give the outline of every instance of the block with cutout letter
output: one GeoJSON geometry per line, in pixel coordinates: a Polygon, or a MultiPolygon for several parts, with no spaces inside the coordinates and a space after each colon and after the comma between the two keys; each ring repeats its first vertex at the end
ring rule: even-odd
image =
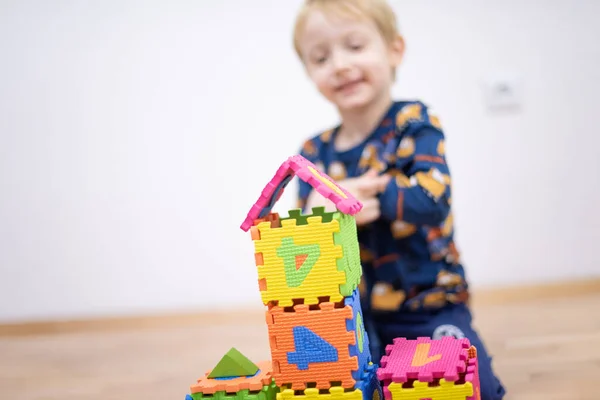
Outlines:
{"type": "Polygon", "coordinates": [[[273,377],[278,387],[288,387],[293,390],[303,390],[307,388],[327,389],[337,385],[347,389],[352,387],[366,375],[371,359],[367,336],[364,327],[360,308],[355,307],[359,302],[357,289],[352,296],[339,303],[327,302],[312,306],[304,304],[286,308],[278,306],[271,306],[266,314],[273,366],[273,377]]]}
{"type": "Polygon", "coordinates": [[[386,346],[386,355],[381,358],[381,366],[377,372],[378,379],[382,382],[385,400],[418,400],[422,399],[439,400],[480,400],[480,390],[477,357],[477,351],[470,343],[468,339],[457,339],[453,337],[444,337],[440,339],[433,339],[421,337],[416,340],[408,340],[404,338],[395,338],[393,344],[386,346]]]}
{"type": "Polygon", "coordinates": [[[281,218],[276,214],[270,214],[268,219],[257,222],[251,229],[251,236],[254,243],[259,285],[262,300],[265,305],[291,306],[299,302],[310,305],[317,304],[322,301],[340,302],[345,297],[350,297],[358,286],[362,273],[355,220],[353,216],[339,212],[325,212],[324,207],[314,208],[312,215],[304,215],[298,210],[290,210],[289,217],[281,218]]]}

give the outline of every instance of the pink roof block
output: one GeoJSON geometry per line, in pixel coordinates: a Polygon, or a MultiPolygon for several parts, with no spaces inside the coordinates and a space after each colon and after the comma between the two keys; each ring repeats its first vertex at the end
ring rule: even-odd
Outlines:
{"type": "Polygon", "coordinates": [[[248,231],[256,219],[265,217],[270,213],[272,208],[281,196],[285,188],[292,178],[296,175],[305,182],[309,183],[316,191],[333,202],[338,210],[345,214],[354,215],[362,209],[362,204],[347,191],[337,184],[326,174],[318,170],[314,164],[301,155],[295,155],[288,158],[279,168],[270,182],[266,185],[257,201],[249,211],[245,220],[241,226],[241,230],[248,231]]]}

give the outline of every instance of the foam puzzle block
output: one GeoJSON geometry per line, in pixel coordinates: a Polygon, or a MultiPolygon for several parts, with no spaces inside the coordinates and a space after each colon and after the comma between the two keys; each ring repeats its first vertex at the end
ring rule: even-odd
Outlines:
{"type": "Polygon", "coordinates": [[[266,391],[264,395],[268,397],[271,390],[271,385],[274,384],[273,377],[273,370],[271,361],[263,361],[258,363],[258,369],[256,373],[250,376],[243,375],[241,376],[233,376],[226,378],[209,378],[210,372],[208,372],[194,384],[190,386],[190,391],[195,400],[199,396],[203,397],[212,396],[224,396],[227,394],[234,394],[246,390],[248,395],[253,393],[256,394],[266,391]]]}
{"type": "Polygon", "coordinates": [[[314,388],[308,388],[303,391],[302,394],[295,394],[295,391],[290,389],[286,389],[277,394],[277,400],[364,400],[363,393],[359,390],[346,391],[343,387],[337,386],[326,390],[321,390],[314,388]]]}
{"type": "Polygon", "coordinates": [[[209,400],[276,400],[279,389],[273,381],[272,383],[263,387],[259,391],[254,391],[247,389],[242,389],[236,392],[219,391],[212,394],[208,394],[200,392],[196,392],[191,394],[186,395],[186,400],[200,400],[204,399],[209,400]]]}
{"type": "Polygon", "coordinates": [[[395,400],[459,400],[472,399],[473,389],[471,384],[456,384],[442,378],[435,386],[430,385],[426,382],[415,381],[412,387],[406,388],[400,387],[394,382],[390,388],[391,398],[395,400]]]}
{"type": "Polygon", "coordinates": [[[378,379],[377,374],[378,366],[377,364],[369,363],[364,371],[363,378],[356,383],[355,388],[361,391],[363,395],[363,400],[383,400],[384,397],[382,387],[378,379]]]}
{"type": "Polygon", "coordinates": [[[373,370],[368,368],[372,361],[369,339],[365,328],[362,310],[360,302],[360,293],[358,289],[356,289],[351,296],[344,299],[345,306],[352,308],[353,314],[352,319],[347,320],[346,325],[347,330],[355,333],[356,339],[356,344],[349,346],[350,356],[357,356],[358,369],[351,374],[356,381],[361,381],[367,372],[373,370]]]}
{"type": "Polygon", "coordinates": [[[279,387],[286,386],[293,390],[303,390],[311,386],[321,389],[329,389],[333,382],[346,389],[353,388],[356,382],[352,374],[358,371],[358,357],[350,355],[350,347],[357,345],[355,332],[349,331],[347,321],[353,319],[353,309],[347,305],[337,309],[335,303],[320,303],[311,310],[308,305],[297,305],[289,310],[276,306],[269,309],[266,314],[273,367],[273,377],[279,387]]]}
{"type": "Polygon", "coordinates": [[[270,181],[263,189],[258,199],[249,211],[240,228],[247,232],[257,219],[265,218],[271,211],[276,202],[280,199],[286,187],[294,176],[308,183],[320,194],[333,202],[338,210],[347,215],[353,216],[361,210],[364,205],[326,174],[320,171],[312,162],[300,155],[295,155],[290,157],[282,163],[270,181]]]}
{"type": "Polygon", "coordinates": [[[340,386],[333,386],[325,390],[321,390],[314,388],[308,388],[299,393],[291,389],[284,389],[277,394],[277,400],[379,400],[383,399],[382,390],[376,375],[377,364],[370,364],[365,371],[364,378],[356,383],[354,389],[346,389],[340,386]]]}
{"type": "Polygon", "coordinates": [[[353,291],[358,287],[362,273],[358,243],[356,239],[356,224],[353,217],[339,212],[326,213],[323,208],[315,208],[312,215],[302,215],[298,210],[290,212],[290,217],[279,220],[262,221],[251,228],[251,235],[255,249],[255,258],[258,274],[259,287],[263,304],[268,305],[291,306],[301,300],[305,304],[317,304],[325,298],[333,302],[342,301],[344,297],[352,296],[353,291]]]}
{"type": "Polygon", "coordinates": [[[423,399],[438,400],[477,400],[480,392],[476,350],[470,343],[468,339],[456,339],[452,336],[434,340],[429,338],[422,337],[415,340],[408,340],[404,338],[395,338],[393,344],[386,346],[386,355],[381,358],[381,366],[377,372],[378,379],[383,382],[383,392],[386,400],[419,400],[423,399]]]}

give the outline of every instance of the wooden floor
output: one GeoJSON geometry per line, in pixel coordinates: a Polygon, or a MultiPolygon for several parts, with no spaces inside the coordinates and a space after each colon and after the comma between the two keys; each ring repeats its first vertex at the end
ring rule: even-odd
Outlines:
{"type": "MultiPolygon", "coordinates": [[[[137,329],[129,327],[100,331],[75,330],[71,332],[27,335],[0,335],[0,399],[13,400],[59,399],[63,400],[80,399],[117,400],[136,399],[184,400],[190,384],[208,368],[212,367],[231,346],[235,346],[256,362],[269,357],[266,326],[260,314],[249,314],[240,322],[195,320],[181,325],[177,320],[137,329]]],[[[475,322],[493,354],[495,367],[510,393],[505,399],[552,400],[600,400],[600,293],[585,293],[547,299],[519,300],[506,304],[474,304],[475,322]]]]}

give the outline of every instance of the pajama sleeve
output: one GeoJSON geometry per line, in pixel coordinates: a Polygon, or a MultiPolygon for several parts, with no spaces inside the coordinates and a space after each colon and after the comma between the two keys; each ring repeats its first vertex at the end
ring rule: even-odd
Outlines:
{"type": "Polygon", "coordinates": [[[392,154],[394,175],[380,197],[382,217],[390,221],[399,220],[416,225],[438,226],[446,219],[450,209],[451,188],[450,183],[450,172],[446,162],[444,143],[445,138],[436,117],[430,117],[426,107],[421,104],[413,104],[409,109],[399,113],[397,120],[398,140],[397,145],[392,154]]]}

